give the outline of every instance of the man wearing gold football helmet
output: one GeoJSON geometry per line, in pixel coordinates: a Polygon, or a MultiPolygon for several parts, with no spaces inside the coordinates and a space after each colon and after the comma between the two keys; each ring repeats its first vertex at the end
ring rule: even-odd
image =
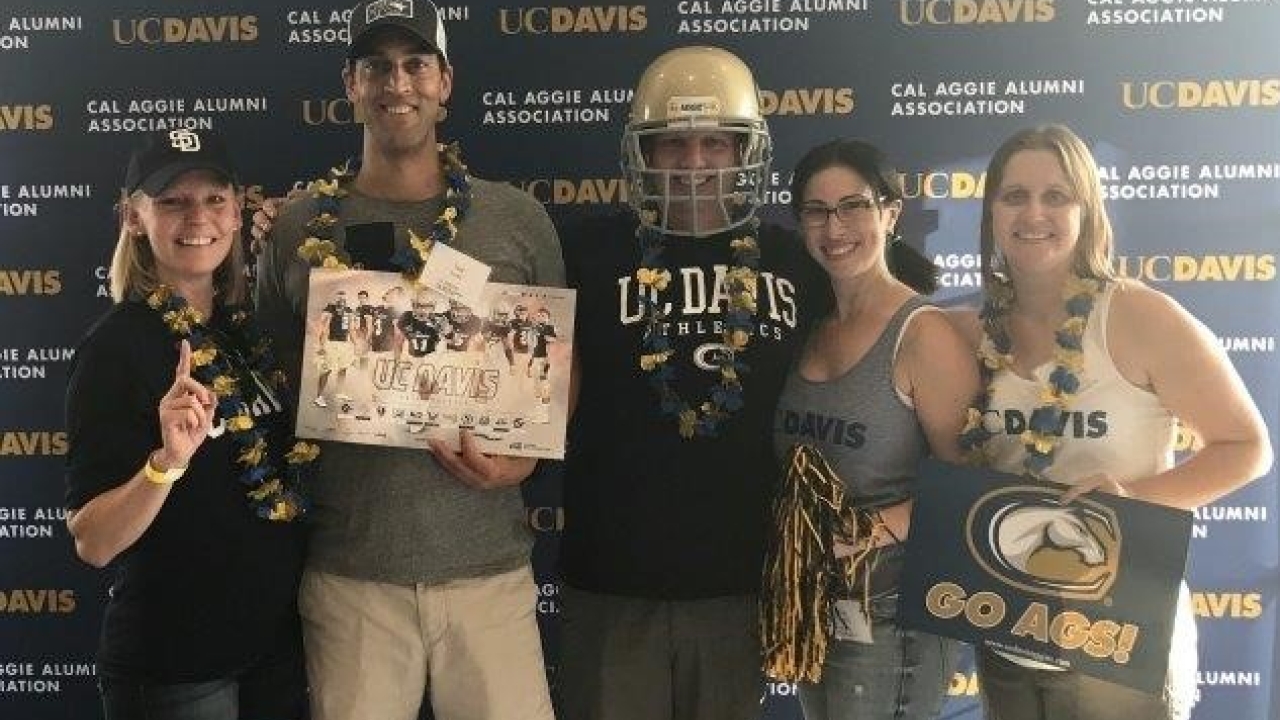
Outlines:
{"type": "Polygon", "coordinates": [[[737,56],[715,47],[684,47],[665,53],[649,64],[637,86],[621,149],[632,215],[592,220],[562,235],[570,283],[578,292],[575,334],[577,406],[565,468],[565,528],[561,546],[563,578],[560,682],[566,720],[742,720],[757,717],[762,689],[756,615],[767,498],[777,470],[768,441],[775,400],[806,321],[819,316],[828,283],[788,232],[756,221],[769,177],[772,146],[751,72],[737,56]]]}

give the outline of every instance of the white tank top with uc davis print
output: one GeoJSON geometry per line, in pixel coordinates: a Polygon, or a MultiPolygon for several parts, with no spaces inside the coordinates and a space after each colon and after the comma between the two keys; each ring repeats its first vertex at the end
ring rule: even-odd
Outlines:
{"type": "MultiPolygon", "coordinates": [[[[1155,394],[1132,384],[1118,372],[1107,347],[1106,334],[1110,305],[1117,283],[1112,282],[1099,293],[1082,339],[1084,363],[1078,391],[1071,401],[1068,415],[1055,455],[1055,461],[1045,474],[1053,481],[1070,484],[1100,472],[1122,483],[1155,474],[1172,467],[1176,431],[1174,415],[1160,403],[1155,394]]],[[[993,468],[1021,474],[1025,451],[1020,437],[1033,410],[1041,404],[1040,394],[1055,364],[1051,361],[1035,369],[1032,380],[1007,370],[999,372],[993,381],[992,396],[986,426],[995,433],[987,445],[993,468]]]]}

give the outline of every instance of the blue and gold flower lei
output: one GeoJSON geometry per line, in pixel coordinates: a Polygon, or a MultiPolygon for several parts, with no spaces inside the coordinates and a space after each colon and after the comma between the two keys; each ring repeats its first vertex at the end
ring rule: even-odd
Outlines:
{"type": "MultiPolygon", "coordinates": [[[[405,279],[416,280],[434,243],[450,244],[457,235],[457,225],[468,211],[471,200],[471,190],[466,167],[462,160],[460,147],[457,142],[439,146],[446,187],[442,209],[424,239],[409,229],[409,246],[397,250],[389,260],[401,270],[405,279]]],[[[305,225],[310,234],[297,249],[297,254],[314,266],[333,269],[348,269],[352,264],[348,255],[334,243],[334,229],[340,218],[341,201],[348,193],[345,186],[356,177],[360,162],[351,160],[329,170],[328,177],[309,182],[305,189],[316,201],[317,212],[305,225]]]]}
{"type": "Polygon", "coordinates": [[[255,377],[268,384],[278,396],[283,396],[286,384],[283,372],[273,368],[269,340],[252,321],[250,314],[241,307],[225,307],[226,320],[232,334],[220,345],[219,332],[204,325],[203,315],[168,287],[161,285],[146,298],[147,305],[157,312],[176,339],[187,339],[192,348],[191,363],[193,377],[214,393],[217,399],[216,415],[223,418],[226,430],[236,446],[237,461],[244,469],[237,480],[247,487],[246,494],[258,517],[274,521],[292,521],[304,515],[308,508],[304,488],[314,461],[319,456],[319,446],[296,440],[282,458],[273,457],[267,438],[268,432],[256,424],[241,388],[255,382],[255,377]],[[285,466],[279,469],[271,463],[281,461],[285,466]]]}
{"type": "Polygon", "coordinates": [[[674,387],[677,372],[668,362],[674,353],[666,327],[668,315],[662,310],[658,295],[671,283],[672,277],[662,258],[665,241],[662,233],[653,227],[655,218],[649,218],[637,231],[643,253],[636,276],[641,289],[640,297],[644,323],[639,362],[641,369],[649,373],[649,382],[658,394],[661,413],[677,418],[679,434],[686,439],[696,436],[716,436],[720,424],[745,405],[741,376],[750,369],[738,356],[746,350],[751,337],[757,305],[757,271],[760,255],[756,234],[759,221],[752,219],[747,235],[731,240],[732,265],[726,273],[724,288],[729,300],[723,321],[723,342],[726,350],[712,359],[720,377],[712,388],[707,399],[694,407],[674,387]]]}
{"type": "MultiPolygon", "coordinates": [[[[1023,462],[1023,474],[1034,479],[1045,479],[1045,473],[1053,463],[1067,412],[1080,384],[1079,374],[1083,368],[1082,341],[1089,317],[1103,283],[1096,279],[1071,276],[1064,287],[1064,300],[1067,318],[1055,333],[1054,367],[1041,390],[1041,405],[1033,410],[1021,439],[1026,452],[1023,462]]],[[[960,434],[961,447],[970,464],[987,465],[986,444],[994,434],[984,425],[984,418],[990,407],[993,380],[998,372],[1013,369],[1012,342],[1003,322],[1014,301],[1012,285],[1001,279],[990,289],[979,315],[985,335],[977,353],[979,361],[980,390],[973,406],[969,408],[966,423],[960,434]]]]}

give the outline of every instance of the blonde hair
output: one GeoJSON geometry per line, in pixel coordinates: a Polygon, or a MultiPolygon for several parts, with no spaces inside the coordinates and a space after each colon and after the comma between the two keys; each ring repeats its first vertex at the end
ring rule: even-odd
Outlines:
{"type": "MultiPolygon", "coordinates": [[[[145,197],[141,190],[127,196],[122,190],[118,206],[120,228],[108,275],[111,296],[115,304],[133,299],[144,299],[160,285],[155,259],[147,237],[143,234],[133,232],[129,226],[129,215],[145,197]]],[[[233,305],[243,303],[247,298],[244,251],[240,232],[236,231],[231,248],[226,258],[214,271],[214,292],[220,303],[233,305]]],[[[238,196],[240,190],[235,188],[238,196]]]]}
{"type": "Polygon", "coordinates": [[[1100,178],[1095,160],[1084,142],[1068,127],[1057,123],[1021,129],[1005,141],[994,153],[986,171],[982,209],[980,244],[984,283],[996,283],[996,249],[993,231],[992,207],[1008,163],[1014,154],[1027,150],[1048,151],[1056,157],[1081,207],[1081,228],[1073,259],[1073,269],[1079,276],[1105,280],[1116,280],[1118,276],[1113,266],[1113,231],[1103,203],[1100,178]]]}

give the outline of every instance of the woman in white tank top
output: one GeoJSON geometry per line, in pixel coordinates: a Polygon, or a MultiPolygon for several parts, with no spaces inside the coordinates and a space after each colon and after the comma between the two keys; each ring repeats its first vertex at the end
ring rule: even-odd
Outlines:
{"type": "MultiPolygon", "coordinates": [[[[1054,125],[1018,131],[996,151],[987,169],[981,233],[985,311],[956,314],[961,328],[986,364],[977,418],[1023,414],[1033,431],[1015,435],[977,421],[968,426],[961,440],[994,468],[1073,485],[1064,498],[1100,491],[1189,510],[1219,498],[1265,473],[1273,460],[1267,429],[1241,380],[1210,331],[1171,298],[1136,281],[1118,279],[1112,268],[1112,231],[1103,206],[1097,167],[1086,146],[1070,129],[1054,125]],[[1173,464],[1175,417],[1204,443],[1181,464],[1173,464]],[[1082,413],[1086,432],[1035,432],[1035,427],[1055,426],[1061,412],[1082,413]]],[[[1189,716],[1195,689],[1195,634],[1185,594],[1175,625],[1164,695],[1149,695],[1074,672],[1027,665],[980,648],[978,662],[987,720],[1180,720],[1189,716]]]]}

